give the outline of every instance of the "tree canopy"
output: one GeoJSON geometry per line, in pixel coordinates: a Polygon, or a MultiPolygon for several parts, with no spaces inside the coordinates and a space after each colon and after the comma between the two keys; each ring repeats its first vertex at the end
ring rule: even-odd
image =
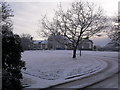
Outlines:
{"type": "Polygon", "coordinates": [[[43,16],[42,23],[42,30],[43,34],[49,36],[47,35],[51,35],[49,34],[55,35],[59,33],[69,40],[72,44],[73,50],[73,58],[76,58],[76,50],[79,44],[79,43],[82,39],[83,38],[90,37],[98,33],[103,29],[105,29],[106,25],[105,27],[106,17],[104,15],[103,10],[99,7],[94,7],[96,6],[92,3],[86,2],[79,1],[81,2],[74,2],[72,3],[70,8],[65,11],[66,10],[63,10],[61,6],[60,6],[58,10],[55,11],[55,16],[54,16],[52,21],[48,20],[46,14],[44,18],[43,16]]]}

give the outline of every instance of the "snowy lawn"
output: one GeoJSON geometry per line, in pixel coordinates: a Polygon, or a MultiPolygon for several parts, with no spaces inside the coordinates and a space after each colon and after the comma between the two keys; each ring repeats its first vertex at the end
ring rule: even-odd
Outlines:
{"type": "Polygon", "coordinates": [[[27,84],[30,84],[30,87],[37,88],[42,88],[49,87],[49,86],[64,82],[74,79],[74,78],[79,76],[79,78],[85,77],[95,73],[99,72],[107,67],[107,63],[100,59],[101,56],[103,57],[113,58],[117,58],[117,52],[106,52],[88,51],[84,51],[83,50],[81,58],[79,55],[79,50],[77,53],[77,58],[75,59],[72,58],[72,51],[70,50],[55,50],[51,51],[47,50],[46,51],[38,50],[34,51],[30,50],[32,51],[26,51],[22,54],[22,58],[25,62],[26,60],[26,68],[28,68],[24,71],[23,69],[23,75],[24,73],[25,80],[27,84]],[[96,57],[99,56],[100,56],[100,57],[96,57]]]}

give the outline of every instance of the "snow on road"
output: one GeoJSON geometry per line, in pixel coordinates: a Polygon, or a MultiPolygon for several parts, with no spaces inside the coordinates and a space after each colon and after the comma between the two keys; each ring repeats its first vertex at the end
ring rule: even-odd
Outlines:
{"type": "Polygon", "coordinates": [[[72,59],[72,51],[70,50],[55,50],[51,51],[47,50],[46,51],[42,50],[38,50],[34,51],[26,51],[22,54],[22,58],[25,62],[26,60],[26,66],[27,70],[25,71],[23,71],[26,83],[30,84],[31,85],[30,88],[43,88],[60,83],[65,82],[69,79],[78,75],[79,76],[82,78],[83,77],[88,76],[95,73],[100,71],[107,67],[107,63],[102,60],[101,59],[100,57],[115,58],[117,58],[117,52],[106,52],[88,51],[84,51],[83,50],[81,58],[79,55],[79,50],[77,53],[77,57],[76,59],[72,59]],[[98,55],[99,57],[97,57],[98,55]]]}

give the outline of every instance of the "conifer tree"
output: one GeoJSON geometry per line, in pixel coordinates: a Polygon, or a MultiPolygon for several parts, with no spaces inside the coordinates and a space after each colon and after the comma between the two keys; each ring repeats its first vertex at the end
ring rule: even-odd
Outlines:
{"type": "Polygon", "coordinates": [[[21,69],[24,69],[25,67],[25,62],[21,60],[21,52],[23,52],[23,50],[21,46],[21,40],[19,36],[19,35],[14,34],[12,30],[13,30],[13,25],[11,19],[12,16],[13,18],[13,12],[10,8],[9,4],[5,3],[7,2],[2,2],[0,3],[1,7],[1,12],[0,13],[2,16],[2,21],[0,21],[0,25],[2,26],[1,30],[2,36],[2,75],[3,73],[2,78],[2,89],[5,90],[18,90],[22,89],[22,85],[21,84],[20,79],[22,79],[22,76],[21,69]]]}

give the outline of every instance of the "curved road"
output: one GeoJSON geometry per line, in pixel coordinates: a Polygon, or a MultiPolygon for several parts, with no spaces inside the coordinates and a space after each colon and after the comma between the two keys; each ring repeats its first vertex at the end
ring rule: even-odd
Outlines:
{"type": "MultiPolygon", "coordinates": [[[[118,83],[119,85],[118,80],[118,73],[115,74],[110,77],[103,80],[99,82],[95,83],[92,85],[85,87],[86,88],[118,88],[118,83]]],[[[84,90],[86,90],[85,88],[84,90]]],[[[120,74],[120,73],[119,72],[119,74],[120,74]]]]}
{"type": "Polygon", "coordinates": [[[46,89],[59,88],[75,88],[73,89],[78,88],[76,89],[81,88],[118,88],[118,74],[116,74],[118,71],[118,61],[116,60],[111,60],[111,57],[109,60],[108,56],[105,60],[105,57],[103,60],[108,63],[108,67],[102,71],[88,77],[81,79],[74,80],[67,83],[60,84],[58,85],[52,86],[46,89]]]}

